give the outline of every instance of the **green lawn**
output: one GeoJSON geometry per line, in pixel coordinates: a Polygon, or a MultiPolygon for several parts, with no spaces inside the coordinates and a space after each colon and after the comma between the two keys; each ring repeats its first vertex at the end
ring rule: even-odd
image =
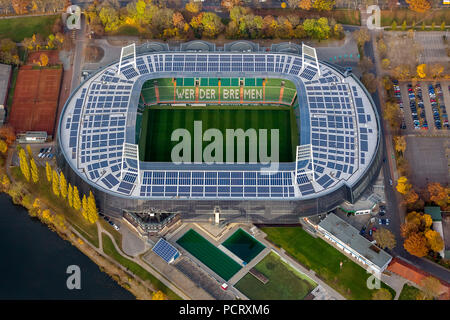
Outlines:
{"type": "MultiPolygon", "coordinates": [[[[251,128],[255,129],[258,137],[260,129],[267,129],[267,149],[270,155],[271,145],[271,134],[270,129],[279,129],[279,162],[290,162],[295,160],[295,147],[298,142],[298,132],[296,123],[291,121],[292,113],[289,107],[271,107],[267,106],[259,107],[235,106],[215,106],[207,108],[195,107],[183,108],[163,107],[150,107],[144,111],[142,125],[139,142],[140,156],[141,161],[172,162],[171,151],[180,141],[170,141],[173,131],[180,128],[187,129],[191,135],[191,161],[193,161],[194,149],[194,121],[202,121],[203,132],[210,128],[218,128],[223,134],[223,161],[226,161],[226,129],[236,129],[240,128],[245,131],[251,128]]],[[[247,138],[245,155],[246,163],[249,159],[249,143],[247,138]]],[[[234,161],[237,161],[237,143],[235,142],[234,161]]],[[[203,141],[203,149],[212,142],[203,141]]],[[[259,150],[256,151],[259,159],[259,150]]]]}
{"type": "Polygon", "coordinates": [[[265,284],[249,273],[248,273],[234,286],[251,300],[300,300],[304,298],[318,285],[305,275],[298,272],[286,263],[276,254],[272,252],[261,261],[254,268],[265,275],[270,280],[265,284]]]}
{"type": "Polygon", "coordinates": [[[9,38],[16,42],[21,42],[25,37],[30,38],[33,34],[38,33],[45,39],[51,33],[52,27],[55,21],[60,15],[52,15],[50,16],[22,17],[17,18],[5,19],[0,19],[0,38],[9,38]]]}
{"type": "Polygon", "coordinates": [[[227,281],[242,268],[241,266],[222,251],[216,247],[210,242],[203,237],[194,230],[192,228],[181,237],[176,242],[218,275],[227,281]]]}
{"type": "MultiPolygon", "coordinates": [[[[302,265],[315,271],[318,276],[344,296],[349,299],[360,300],[370,300],[373,292],[367,288],[366,281],[369,275],[364,269],[322,239],[313,237],[300,227],[271,227],[262,229],[267,235],[267,239],[277,246],[282,248],[295,259],[299,261],[302,265]],[[342,269],[340,267],[340,262],[344,263],[342,269]]],[[[388,289],[394,298],[395,291],[382,282],[382,287],[388,289]]]]}
{"type": "Polygon", "coordinates": [[[170,289],[158,279],[146,270],[136,263],[124,257],[117,252],[110,237],[103,233],[102,235],[103,249],[105,253],[127,269],[132,273],[139,277],[145,281],[150,281],[152,285],[156,290],[160,290],[171,300],[181,300],[181,298],[177,295],[170,289]]]}
{"type": "Polygon", "coordinates": [[[399,299],[400,300],[417,300],[417,297],[421,290],[413,286],[407,285],[409,284],[404,284],[404,285],[400,294],[399,299]]]}

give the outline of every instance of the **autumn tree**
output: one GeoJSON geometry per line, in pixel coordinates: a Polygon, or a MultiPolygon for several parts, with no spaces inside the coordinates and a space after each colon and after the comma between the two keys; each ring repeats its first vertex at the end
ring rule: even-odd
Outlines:
{"type": "Polygon", "coordinates": [[[68,187],[67,196],[69,207],[73,208],[73,188],[71,184],[69,183],[68,187]]]}
{"type": "Polygon", "coordinates": [[[40,66],[44,67],[48,65],[49,60],[48,56],[44,53],[41,53],[39,59],[40,66]]]}
{"type": "Polygon", "coordinates": [[[322,39],[326,39],[329,37],[330,33],[330,27],[328,24],[328,19],[324,17],[317,19],[306,19],[303,23],[303,28],[307,35],[312,38],[320,40],[322,39]]]}
{"type": "Polygon", "coordinates": [[[429,244],[430,249],[436,252],[440,252],[444,247],[444,242],[439,232],[430,229],[425,232],[425,236],[427,240],[428,246],[429,244]]]}
{"type": "Polygon", "coordinates": [[[187,4],[186,2],[185,8],[188,12],[195,13],[201,12],[202,6],[201,2],[195,2],[191,0],[187,4]]]}
{"type": "Polygon", "coordinates": [[[107,32],[112,31],[114,31],[118,29],[120,25],[120,21],[118,11],[112,7],[110,6],[103,6],[98,15],[102,24],[107,32]]]}
{"type": "Polygon", "coordinates": [[[431,8],[431,4],[426,0],[407,0],[405,1],[409,4],[409,8],[412,10],[417,12],[422,13],[430,9],[431,8]]]}
{"type": "Polygon", "coordinates": [[[427,186],[427,191],[429,200],[433,202],[439,206],[444,210],[450,205],[450,200],[449,196],[450,192],[450,188],[446,187],[446,188],[441,185],[440,183],[435,182],[433,183],[429,183],[427,186]]]}
{"type": "Polygon", "coordinates": [[[54,171],[53,169],[52,174],[52,186],[53,194],[59,197],[60,193],[59,175],[58,174],[55,169],[54,171]]]}
{"type": "Polygon", "coordinates": [[[28,6],[29,6],[31,1],[29,0],[11,0],[11,4],[15,13],[19,15],[23,15],[27,13],[28,13],[28,6]]]}
{"type": "Polygon", "coordinates": [[[39,181],[39,174],[38,169],[35,162],[34,158],[30,158],[31,175],[32,179],[33,182],[36,183],[39,181]]]}
{"type": "Polygon", "coordinates": [[[380,288],[372,294],[372,300],[392,300],[392,295],[388,290],[384,288],[380,288]]]}
{"type": "Polygon", "coordinates": [[[427,241],[423,233],[412,233],[404,242],[404,248],[411,254],[418,257],[423,257],[427,255],[428,253],[427,241]]]}
{"type": "Polygon", "coordinates": [[[364,85],[370,93],[374,93],[377,89],[377,82],[375,74],[369,72],[365,72],[367,73],[364,73],[361,80],[364,85]]]}
{"type": "Polygon", "coordinates": [[[421,64],[417,66],[416,72],[418,77],[421,78],[425,78],[427,76],[426,73],[427,69],[427,65],[425,64],[421,64]]]}
{"type": "Polygon", "coordinates": [[[358,63],[359,68],[360,68],[362,73],[365,73],[370,71],[373,67],[373,62],[371,58],[369,57],[363,57],[358,63]]]}
{"type": "Polygon", "coordinates": [[[310,10],[312,7],[312,0],[300,0],[299,5],[298,5],[301,9],[306,10],[310,10]]]}
{"type": "Polygon", "coordinates": [[[15,131],[13,127],[9,125],[5,125],[1,127],[0,128],[0,137],[3,138],[9,147],[16,139],[15,131]]]}
{"type": "Polygon", "coordinates": [[[80,198],[79,192],[77,186],[74,186],[73,189],[73,208],[78,211],[79,210],[81,209],[81,205],[82,205],[80,198]]]}
{"type": "Polygon", "coordinates": [[[8,149],[8,146],[6,142],[2,139],[0,139],[0,152],[2,153],[6,153],[8,149]]]}
{"type": "Polygon", "coordinates": [[[289,7],[295,9],[293,8],[297,8],[299,4],[299,1],[301,0],[288,0],[286,1],[289,7]]]}
{"type": "Polygon", "coordinates": [[[25,152],[24,149],[21,148],[19,152],[19,154],[20,168],[23,175],[27,181],[30,181],[30,168],[29,166],[27,157],[25,152]]]}
{"type": "Polygon", "coordinates": [[[313,4],[312,5],[313,8],[319,11],[328,11],[332,10],[332,9],[335,4],[335,0],[314,0],[313,4]]]}
{"type": "Polygon", "coordinates": [[[49,163],[47,161],[46,163],[46,174],[48,182],[51,182],[52,180],[52,169],[49,163]]]}
{"type": "Polygon", "coordinates": [[[429,70],[429,74],[434,78],[440,77],[444,71],[444,66],[441,64],[438,63],[430,65],[429,70]]]}
{"type": "Polygon", "coordinates": [[[389,124],[392,130],[393,129],[398,129],[401,123],[402,119],[402,115],[400,109],[396,103],[391,101],[387,101],[385,105],[383,112],[383,117],[389,124]]]}
{"type": "Polygon", "coordinates": [[[90,190],[89,195],[89,196],[87,200],[87,214],[89,222],[93,224],[94,223],[98,220],[98,210],[96,204],[95,199],[92,192],[90,190]]]}
{"type": "Polygon", "coordinates": [[[383,69],[388,69],[390,65],[390,60],[388,58],[384,58],[383,60],[382,58],[381,65],[383,69]]]}
{"type": "Polygon", "coordinates": [[[424,202],[419,196],[414,189],[411,188],[404,196],[403,194],[403,204],[407,206],[409,210],[414,210],[418,209],[423,208],[424,202]]]}
{"type": "Polygon", "coordinates": [[[67,196],[68,189],[67,185],[67,181],[62,171],[60,173],[60,188],[61,196],[64,200],[67,196]]]}
{"type": "Polygon", "coordinates": [[[83,194],[82,203],[82,209],[81,207],[82,216],[87,220],[89,220],[88,215],[88,202],[85,194],[83,194]]]}
{"type": "Polygon", "coordinates": [[[152,300],[166,300],[167,298],[162,291],[158,290],[159,291],[153,292],[152,296],[152,300]]]}
{"type": "Polygon", "coordinates": [[[394,234],[390,231],[384,228],[381,228],[376,230],[373,234],[373,239],[376,240],[378,246],[380,246],[383,250],[384,248],[393,249],[396,245],[396,240],[394,234]]]}
{"type": "Polygon", "coordinates": [[[406,140],[404,136],[395,136],[394,139],[394,147],[396,151],[397,152],[403,154],[405,154],[404,153],[406,149],[406,140]]]}
{"type": "Polygon", "coordinates": [[[229,11],[235,7],[235,6],[239,6],[243,3],[242,2],[241,0],[222,0],[221,2],[221,6],[225,8],[229,11]]]}
{"type": "Polygon", "coordinates": [[[440,281],[438,279],[431,276],[429,276],[424,278],[421,282],[422,291],[425,296],[424,298],[427,299],[433,299],[439,296],[440,291],[442,286],[440,281]]]}
{"type": "Polygon", "coordinates": [[[398,192],[402,194],[406,194],[412,187],[412,186],[409,182],[408,184],[408,180],[406,176],[402,176],[398,178],[396,188],[398,192]]]}

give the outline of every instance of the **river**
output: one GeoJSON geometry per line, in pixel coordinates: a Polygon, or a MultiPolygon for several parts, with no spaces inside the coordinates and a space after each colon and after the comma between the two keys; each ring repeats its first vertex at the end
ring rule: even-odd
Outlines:
{"type": "Polygon", "coordinates": [[[1,193],[0,198],[0,247],[1,251],[0,260],[0,299],[134,299],[133,295],[121,287],[105,273],[101,272],[98,266],[75,247],[61,238],[38,220],[29,217],[27,210],[23,207],[14,205],[8,195],[1,193]],[[71,265],[76,265],[80,267],[81,281],[81,289],[69,290],[66,285],[67,278],[71,275],[66,273],[67,267],[71,265]]]}

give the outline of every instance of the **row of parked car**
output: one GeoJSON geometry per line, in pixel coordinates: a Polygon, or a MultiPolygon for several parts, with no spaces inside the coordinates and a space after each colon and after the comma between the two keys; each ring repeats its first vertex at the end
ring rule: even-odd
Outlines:
{"type": "Polygon", "coordinates": [[[53,153],[51,153],[52,149],[52,147],[47,147],[49,148],[41,148],[39,154],[38,153],[38,158],[42,158],[42,159],[46,158],[51,159],[53,158],[53,153]]]}
{"type": "Polygon", "coordinates": [[[442,129],[443,126],[448,129],[449,126],[448,121],[448,117],[445,106],[444,101],[442,89],[438,82],[434,88],[432,84],[430,84],[428,89],[429,93],[430,105],[431,103],[436,129],[442,129]]]}
{"type": "Polygon", "coordinates": [[[399,106],[400,109],[402,114],[402,120],[400,128],[402,129],[406,129],[406,125],[404,117],[403,106],[403,101],[402,101],[400,88],[397,80],[394,79],[393,82],[394,97],[396,98],[396,101],[399,106]]]}
{"type": "Polygon", "coordinates": [[[107,222],[112,226],[114,227],[114,229],[118,230],[120,229],[119,226],[118,226],[107,216],[100,212],[99,211],[99,215],[107,222]]]}
{"type": "Polygon", "coordinates": [[[408,84],[408,94],[410,105],[411,112],[413,121],[414,129],[420,129],[421,127],[420,121],[419,119],[416,101],[415,91],[412,86],[412,84],[408,84]]]}

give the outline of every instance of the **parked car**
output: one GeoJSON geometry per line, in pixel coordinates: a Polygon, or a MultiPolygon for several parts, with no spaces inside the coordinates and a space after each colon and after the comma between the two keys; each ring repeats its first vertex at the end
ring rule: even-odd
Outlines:
{"type": "Polygon", "coordinates": [[[382,218],[384,219],[379,219],[379,224],[384,225],[389,225],[390,220],[388,219],[386,219],[382,218]]]}
{"type": "Polygon", "coordinates": [[[360,235],[364,236],[366,232],[366,228],[367,227],[363,226],[360,231],[360,235]]]}
{"type": "Polygon", "coordinates": [[[118,231],[120,228],[115,224],[112,226],[118,231]]]}

